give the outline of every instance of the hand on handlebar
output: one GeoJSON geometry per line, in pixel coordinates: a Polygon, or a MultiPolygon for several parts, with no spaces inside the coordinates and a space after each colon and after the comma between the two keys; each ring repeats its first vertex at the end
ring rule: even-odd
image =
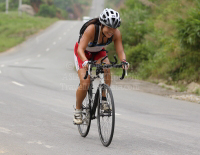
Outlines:
{"type": "MultiPolygon", "coordinates": [[[[100,69],[107,68],[113,68],[111,67],[118,68],[123,68],[123,71],[121,79],[120,77],[121,80],[124,79],[125,76],[127,76],[127,71],[129,67],[129,63],[128,62],[127,63],[125,59],[121,62],[122,63],[117,65],[116,62],[117,64],[117,60],[115,56],[114,59],[115,57],[115,62],[111,62],[111,64],[104,64],[102,61],[100,64],[96,64],[96,61],[91,61],[85,60],[83,64],[82,63],[82,67],[86,70],[86,74],[84,78],[85,79],[87,79],[88,75],[90,75],[90,71],[92,67],[96,67],[100,69]]],[[[104,60],[106,57],[108,56],[104,57],[104,60]]]]}
{"type": "Polygon", "coordinates": [[[129,64],[125,59],[120,63],[122,64],[122,68],[126,70],[128,70],[129,66],[129,64]]]}
{"type": "Polygon", "coordinates": [[[88,60],[85,60],[82,65],[83,68],[87,71],[88,71],[88,60]]]}

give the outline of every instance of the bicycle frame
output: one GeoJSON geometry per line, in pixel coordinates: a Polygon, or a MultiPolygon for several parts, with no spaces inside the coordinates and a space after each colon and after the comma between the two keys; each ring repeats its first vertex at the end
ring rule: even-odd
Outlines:
{"type": "Polygon", "coordinates": [[[127,63],[123,62],[119,65],[117,64],[117,60],[115,56],[115,62],[111,62],[111,64],[107,64],[103,62],[107,57],[108,56],[106,56],[102,59],[100,64],[96,64],[96,61],[88,61],[88,71],[86,71],[86,75],[85,75],[84,79],[87,79],[88,75],[90,75],[90,84],[88,90],[88,100],[86,100],[84,107],[82,107],[84,111],[84,119],[85,124],[81,125],[78,126],[79,133],[80,133],[82,137],[86,137],[88,134],[90,129],[91,121],[97,117],[97,122],[98,130],[100,138],[101,141],[104,146],[109,146],[112,140],[114,132],[115,120],[115,112],[114,99],[112,94],[112,90],[110,88],[106,83],[105,85],[104,76],[104,69],[113,68],[111,67],[119,68],[123,68],[123,72],[122,75],[121,80],[123,79],[126,73],[125,69],[124,69],[123,65],[127,65],[127,63]],[[100,78],[100,81],[97,88],[96,93],[93,93],[93,82],[96,78],[100,78]],[[112,121],[108,125],[108,126],[104,128],[104,124],[102,127],[103,122],[108,120],[112,121]],[[96,66],[96,76],[92,76],[92,68],[96,66]],[[102,94],[103,96],[105,92],[107,100],[108,97],[109,101],[106,100],[105,102],[102,101],[102,94]],[[104,134],[106,130],[110,131],[109,134],[110,135],[104,134]],[[108,109],[104,108],[107,107],[105,105],[109,105],[108,109]],[[96,112],[97,110],[97,115],[95,116],[96,112]],[[89,104],[88,102],[89,99],[89,104]]]}
{"type": "MultiPolygon", "coordinates": [[[[89,101],[92,111],[91,109],[91,114],[92,118],[90,119],[95,119],[95,117],[96,109],[98,105],[97,106],[98,99],[100,100],[99,103],[102,103],[102,87],[105,83],[104,78],[104,72],[103,68],[97,68],[96,73],[97,76],[92,77],[92,69],[91,64],[88,64],[88,71],[87,71],[85,76],[84,79],[86,79],[89,74],[90,76],[90,85],[88,90],[92,92],[88,94],[90,94],[89,97],[89,101]],[[96,78],[100,78],[100,82],[97,88],[97,90],[95,94],[94,101],[93,98],[93,91],[92,93],[93,86],[93,82],[96,78]],[[93,103],[93,107],[92,105],[93,103]]],[[[122,77],[120,79],[122,80],[127,73],[125,69],[123,69],[122,77]]],[[[107,64],[103,63],[103,60],[108,57],[107,56],[105,56],[101,61],[100,65],[101,64],[104,64],[105,67],[106,65],[107,64]]],[[[116,62],[112,62],[110,63],[114,66],[117,62],[117,60],[115,56],[114,55],[115,61],[116,62]]]]}
{"type": "Polygon", "coordinates": [[[102,70],[99,74],[98,76],[94,77],[92,75],[92,68],[90,68],[90,64],[88,70],[89,70],[88,75],[90,75],[90,85],[88,91],[92,91],[91,92],[89,96],[89,100],[90,106],[92,106],[91,109],[91,114],[92,118],[90,119],[95,119],[96,117],[95,118],[96,109],[98,105],[97,106],[98,100],[98,99],[100,99],[100,104],[102,102],[102,98],[101,97],[99,98],[100,97],[98,96],[102,96],[102,85],[105,84],[104,77],[104,71],[102,70]],[[100,78],[100,82],[97,88],[97,90],[95,94],[94,99],[93,98],[93,82],[96,78],[100,78]],[[93,104],[93,107],[92,105],[93,104]]]}

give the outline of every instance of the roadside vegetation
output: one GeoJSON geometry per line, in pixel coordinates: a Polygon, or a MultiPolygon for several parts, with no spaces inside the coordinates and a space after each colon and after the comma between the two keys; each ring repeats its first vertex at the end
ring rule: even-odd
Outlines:
{"type": "MultiPolygon", "coordinates": [[[[127,61],[131,64],[130,66],[129,75],[133,76],[139,79],[157,81],[161,79],[167,81],[166,83],[179,86],[181,92],[186,90],[185,86],[189,83],[194,82],[200,83],[200,2],[196,0],[125,0],[125,6],[119,10],[121,15],[122,23],[120,30],[122,34],[124,49],[127,56],[127,61]]],[[[114,48],[112,44],[109,48],[110,52],[109,57],[111,58],[114,53],[114,48]]],[[[195,93],[199,95],[199,90],[195,93]]]]}
{"type": "MultiPolygon", "coordinates": [[[[36,14],[36,16],[50,17],[54,18],[56,17],[60,19],[79,19],[83,16],[87,15],[90,9],[90,8],[92,1],[92,0],[49,0],[22,0],[22,4],[26,4],[32,6],[33,9],[36,14]]],[[[18,9],[19,1],[17,0],[9,0],[9,11],[17,11],[18,9]]],[[[5,0],[0,0],[0,12],[5,12],[5,0]]]]}
{"type": "Polygon", "coordinates": [[[2,20],[0,20],[0,52],[4,51],[24,41],[26,38],[27,37],[35,33],[41,31],[39,30],[44,29],[49,26],[53,23],[59,19],[55,18],[51,18],[37,17],[33,17],[28,15],[24,13],[20,16],[19,17],[18,12],[9,12],[9,14],[1,13],[0,14],[0,19],[4,19],[2,20]]]}
{"type": "Polygon", "coordinates": [[[109,0],[105,1],[105,8],[111,8],[115,10],[118,10],[120,7],[125,6],[123,4],[125,0],[109,0]]]}
{"type": "Polygon", "coordinates": [[[5,12],[5,0],[0,0],[0,52],[5,51],[12,47],[17,45],[22,42],[29,36],[40,31],[40,30],[44,29],[60,19],[81,19],[82,17],[83,16],[87,14],[90,8],[92,0],[72,0],[74,1],[68,0],[22,0],[22,4],[26,4],[32,7],[33,8],[33,12],[36,15],[32,14],[31,16],[26,13],[22,13],[22,17],[18,15],[18,6],[19,1],[17,0],[9,0],[9,12],[7,15],[5,12]]]}

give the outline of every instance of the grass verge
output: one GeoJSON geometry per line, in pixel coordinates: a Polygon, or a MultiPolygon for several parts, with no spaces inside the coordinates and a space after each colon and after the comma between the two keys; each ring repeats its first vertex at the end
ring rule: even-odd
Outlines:
{"type": "Polygon", "coordinates": [[[0,14],[0,52],[6,51],[8,49],[24,41],[25,41],[26,37],[27,37],[41,30],[42,29],[44,29],[49,26],[53,23],[59,19],[54,18],[34,17],[28,15],[24,13],[20,16],[19,17],[18,12],[9,12],[9,14],[1,13],[0,14]]]}

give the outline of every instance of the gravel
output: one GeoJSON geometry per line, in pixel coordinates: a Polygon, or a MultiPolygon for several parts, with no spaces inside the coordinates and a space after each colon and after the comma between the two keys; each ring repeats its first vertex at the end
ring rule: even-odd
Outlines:
{"type": "Polygon", "coordinates": [[[158,95],[163,96],[165,96],[176,99],[188,101],[198,103],[200,104],[200,96],[198,96],[189,92],[180,92],[175,89],[176,88],[172,89],[170,86],[170,90],[167,86],[167,85],[164,87],[162,87],[162,84],[155,84],[150,82],[134,79],[130,78],[126,78],[123,80],[119,80],[119,77],[117,76],[112,76],[112,84],[117,85],[115,86],[120,86],[130,88],[130,90],[134,90],[144,92],[158,95]]]}
{"type": "Polygon", "coordinates": [[[174,95],[170,95],[169,97],[171,98],[183,100],[192,102],[199,103],[200,105],[200,96],[190,95],[180,95],[182,96],[174,95]]]}

